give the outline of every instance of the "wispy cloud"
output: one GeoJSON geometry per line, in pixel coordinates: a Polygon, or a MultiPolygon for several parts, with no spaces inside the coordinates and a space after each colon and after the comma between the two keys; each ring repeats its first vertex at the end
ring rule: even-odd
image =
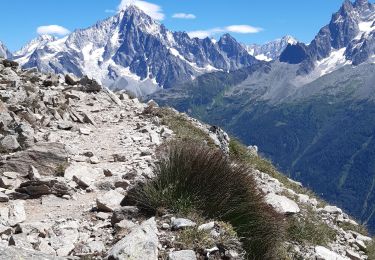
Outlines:
{"type": "Polygon", "coordinates": [[[202,38],[211,37],[215,35],[220,33],[224,33],[228,32],[233,33],[247,34],[258,33],[262,31],[263,29],[259,27],[255,27],[248,25],[229,25],[231,26],[222,27],[218,27],[206,30],[200,30],[188,32],[189,36],[191,37],[202,38]]]}
{"type": "Polygon", "coordinates": [[[118,7],[118,11],[126,9],[128,6],[133,5],[137,6],[139,8],[147,14],[154,19],[159,20],[164,20],[165,16],[163,12],[162,7],[156,4],[145,1],[137,0],[122,0],[118,7]]]}
{"type": "Polygon", "coordinates": [[[196,16],[194,14],[182,13],[176,13],[172,15],[172,18],[181,19],[196,19],[196,16]]]}
{"type": "Polygon", "coordinates": [[[47,25],[43,26],[39,26],[37,29],[37,33],[41,35],[44,34],[53,34],[63,36],[69,34],[70,32],[68,29],[59,25],[47,25]]]}

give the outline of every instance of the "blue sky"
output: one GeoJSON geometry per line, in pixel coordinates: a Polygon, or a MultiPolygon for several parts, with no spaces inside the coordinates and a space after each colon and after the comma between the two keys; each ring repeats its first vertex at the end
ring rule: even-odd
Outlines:
{"type": "MultiPolygon", "coordinates": [[[[342,0],[218,0],[150,0],[151,6],[159,19],[165,17],[162,21],[170,30],[193,31],[200,31],[198,35],[210,32],[213,37],[217,37],[224,32],[228,31],[240,41],[246,43],[263,43],[283,36],[287,34],[291,35],[302,41],[307,42],[311,41],[320,28],[329,22],[331,15],[342,5],[342,0]],[[177,18],[173,18],[174,14],[179,14],[177,18]],[[241,25],[241,27],[232,27],[235,25],[241,25]],[[191,19],[181,19],[183,17],[191,19]]],[[[0,6],[2,11],[0,17],[0,39],[13,51],[18,49],[28,41],[37,36],[37,28],[41,33],[52,30],[64,34],[64,28],[71,31],[75,29],[89,27],[99,20],[104,19],[109,16],[113,15],[113,11],[117,10],[121,0],[2,0],[0,6]],[[48,25],[57,25],[62,27],[42,27],[48,25]]],[[[125,1],[140,1],[138,0],[122,0],[125,1]]],[[[146,8],[150,7],[146,2],[146,8]]]]}

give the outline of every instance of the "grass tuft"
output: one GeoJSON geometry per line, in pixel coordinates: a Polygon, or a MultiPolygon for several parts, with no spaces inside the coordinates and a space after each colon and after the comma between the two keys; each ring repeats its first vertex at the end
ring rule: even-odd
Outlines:
{"type": "Polygon", "coordinates": [[[220,150],[211,148],[195,142],[178,141],[170,144],[156,168],[156,178],[130,191],[125,201],[129,204],[135,204],[143,210],[153,214],[157,213],[161,209],[168,209],[176,213],[183,211],[189,211],[202,212],[203,216],[210,219],[217,219],[231,224],[240,238],[247,253],[248,259],[277,259],[276,253],[283,240],[284,232],[284,223],[283,218],[264,202],[263,195],[258,190],[254,179],[248,166],[238,163],[232,163],[220,150]]]}

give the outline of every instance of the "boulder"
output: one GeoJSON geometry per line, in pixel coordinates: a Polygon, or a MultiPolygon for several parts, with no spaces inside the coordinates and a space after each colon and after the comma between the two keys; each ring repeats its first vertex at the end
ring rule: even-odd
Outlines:
{"type": "Polygon", "coordinates": [[[114,225],[119,222],[126,219],[130,219],[137,216],[139,212],[139,210],[137,207],[133,206],[124,206],[115,210],[114,210],[113,214],[111,218],[111,224],[114,225]]]}
{"type": "Polygon", "coordinates": [[[168,260],[196,260],[197,258],[195,252],[192,250],[180,250],[182,251],[177,251],[171,252],[168,256],[168,260]]]}
{"type": "Polygon", "coordinates": [[[98,92],[102,90],[102,87],[96,80],[88,78],[89,77],[85,76],[79,81],[79,85],[80,83],[82,85],[81,90],[85,92],[98,92]]]}
{"type": "Polygon", "coordinates": [[[103,195],[98,197],[96,201],[98,210],[106,212],[111,212],[121,207],[120,204],[124,197],[123,195],[118,192],[114,190],[110,190],[112,191],[109,191],[103,195]]]}
{"type": "Polygon", "coordinates": [[[113,246],[108,253],[108,260],[124,260],[128,259],[137,260],[158,260],[158,246],[157,225],[154,218],[152,218],[142,223],[140,226],[138,226],[133,228],[128,235],[127,235],[113,246]]]}
{"type": "Polygon", "coordinates": [[[75,75],[71,74],[66,74],[65,77],[65,83],[71,86],[77,85],[79,81],[79,80],[75,75]]]}
{"type": "Polygon", "coordinates": [[[37,169],[42,176],[47,176],[54,175],[58,167],[66,164],[67,158],[67,153],[63,144],[59,143],[39,143],[27,150],[19,152],[4,159],[0,163],[0,171],[11,171],[20,173],[24,175],[28,175],[29,167],[31,164],[37,169]]]}
{"type": "Polygon", "coordinates": [[[265,196],[265,199],[266,203],[273,207],[276,211],[282,214],[287,214],[285,215],[299,213],[300,209],[296,202],[284,196],[279,195],[272,193],[270,193],[265,196]]]}
{"type": "Polygon", "coordinates": [[[0,143],[1,149],[3,151],[8,152],[12,152],[17,150],[20,148],[20,144],[18,142],[16,137],[12,135],[8,135],[2,139],[0,143]]]}
{"type": "Polygon", "coordinates": [[[8,223],[10,226],[14,226],[26,220],[26,213],[24,207],[24,203],[26,202],[19,200],[15,200],[17,201],[12,201],[9,205],[9,210],[8,223]]]}

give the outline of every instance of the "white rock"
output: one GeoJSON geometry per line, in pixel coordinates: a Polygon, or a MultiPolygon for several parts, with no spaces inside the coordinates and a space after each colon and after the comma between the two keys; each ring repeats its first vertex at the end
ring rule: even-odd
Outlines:
{"type": "Polygon", "coordinates": [[[111,212],[121,207],[120,203],[124,197],[123,195],[118,192],[114,190],[110,190],[112,191],[109,191],[103,195],[98,197],[96,201],[97,203],[98,210],[104,211],[107,212],[111,212]]]}
{"type": "Polygon", "coordinates": [[[170,253],[168,257],[169,260],[197,260],[195,252],[192,250],[182,250],[180,251],[175,251],[170,253]]]}
{"type": "Polygon", "coordinates": [[[17,200],[15,201],[11,201],[9,207],[9,217],[8,222],[10,226],[14,226],[17,224],[22,222],[26,220],[26,213],[24,207],[24,205],[25,201],[17,200]]]}
{"type": "Polygon", "coordinates": [[[215,222],[208,222],[210,223],[203,224],[198,227],[198,230],[202,230],[207,231],[212,230],[215,226],[215,222]]]}
{"type": "Polygon", "coordinates": [[[279,195],[272,193],[270,193],[265,196],[266,203],[267,203],[273,207],[277,212],[284,214],[294,214],[300,212],[300,209],[296,202],[284,196],[279,195]]]}
{"type": "Polygon", "coordinates": [[[172,218],[171,220],[171,224],[173,229],[181,229],[189,227],[193,227],[196,226],[196,223],[188,219],[180,218],[172,218]]]}
{"type": "Polygon", "coordinates": [[[338,254],[324,247],[320,246],[316,246],[315,249],[316,256],[316,260],[347,260],[348,258],[341,256],[338,254]]]}
{"type": "Polygon", "coordinates": [[[151,218],[140,225],[132,229],[131,232],[118,242],[109,250],[108,255],[108,259],[119,260],[127,259],[138,260],[158,260],[158,246],[157,225],[154,218],[151,218]]]}

